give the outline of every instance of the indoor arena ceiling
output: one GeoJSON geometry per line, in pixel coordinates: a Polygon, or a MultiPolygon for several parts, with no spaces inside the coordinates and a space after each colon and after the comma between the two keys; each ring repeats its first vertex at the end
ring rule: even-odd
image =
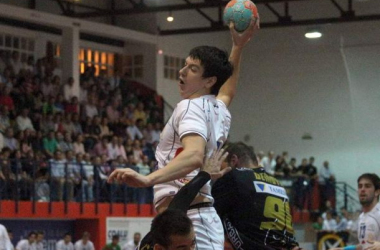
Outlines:
{"type": "MultiPolygon", "coordinates": [[[[223,9],[229,0],[119,0],[107,0],[109,3],[107,8],[102,8],[96,5],[96,1],[64,0],[53,0],[58,4],[63,15],[84,19],[89,18],[106,17],[110,17],[113,23],[117,16],[125,15],[129,16],[150,13],[174,13],[184,11],[192,11],[200,18],[204,19],[206,25],[202,25],[195,27],[185,27],[169,29],[169,28],[159,30],[159,34],[164,35],[219,31],[227,29],[222,20],[223,9]]],[[[296,26],[297,25],[318,25],[334,23],[366,21],[380,20],[380,0],[254,0],[258,7],[261,14],[261,28],[296,26]]],[[[181,19],[181,14],[176,16],[181,19]]]]}

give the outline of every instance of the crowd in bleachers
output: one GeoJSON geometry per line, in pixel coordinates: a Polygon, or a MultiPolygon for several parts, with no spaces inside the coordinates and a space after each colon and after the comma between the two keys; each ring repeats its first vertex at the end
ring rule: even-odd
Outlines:
{"type": "Polygon", "coordinates": [[[0,50],[0,199],[13,199],[49,201],[74,200],[93,201],[95,196],[101,200],[125,201],[130,202],[149,202],[151,198],[151,190],[138,190],[114,183],[109,185],[106,181],[107,177],[115,168],[131,168],[145,175],[149,174],[155,164],[154,153],[162,127],[162,101],[152,90],[149,94],[143,94],[129,78],[127,74],[120,76],[107,77],[103,71],[97,74],[94,66],[88,66],[80,78],[80,86],[79,95],[75,90],[75,83],[73,78],[61,80],[57,73],[57,65],[52,57],[45,57],[34,62],[33,57],[29,57],[26,61],[22,61],[17,51],[10,54],[0,50]]]}
{"type": "Polygon", "coordinates": [[[329,161],[324,161],[322,167],[318,169],[314,164],[315,160],[314,157],[307,158],[303,158],[298,166],[296,158],[290,158],[289,160],[288,152],[284,152],[280,155],[275,156],[274,151],[269,151],[266,156],[261,150],[257,155],[259,160],[259,164],[261,164],[267,172],[275,176],[279,179],[283,179],[292,180],[292,185],[291,202],[294,206],[295,209],[309,211],[316,210],[321,211],[325,210],[326,201],[335,202],[335,176],[329,165],[329,161]],[[319,201],[317,205],[312,207],[313,198],[313,194],[317,188],[319,190],[318,194],[320,197],[313,199],[319,201]]]}

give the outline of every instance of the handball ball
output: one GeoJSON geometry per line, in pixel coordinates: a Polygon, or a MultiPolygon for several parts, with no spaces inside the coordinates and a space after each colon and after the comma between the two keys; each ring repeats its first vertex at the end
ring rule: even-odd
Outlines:
{"type": "Polygon", "coordinates": [[[255,4],[249,0],[231,0],[226,6],[224,12],[223,18],[225,23],[228,25],[232,22],[234,23],[234,27],[236,31],[241,32],[242,32],[248,28],[252,19],[252,15],[256,18],[258,18],[258,12],[257,8],[255,4]]]}

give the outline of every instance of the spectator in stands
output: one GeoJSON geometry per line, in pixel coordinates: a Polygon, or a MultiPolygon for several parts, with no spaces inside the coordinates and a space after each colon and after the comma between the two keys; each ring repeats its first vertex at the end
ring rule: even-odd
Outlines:
{"type": "Polygon", "coordinates": [[[274,171],[274,176],[278,177],[282,177],[285,176],[285,172],[289,173],[288,172],[287,169],[288,171],[287,165],[283,157],[284,156],[277,156],[276,159],[276,163],[274,171]]]}
{"type": "Polygon", "coordinates": [[[83,136],[80,134],[79,133],[76,137],[75,142],[73,144],[73,150],[75,154],[79,154],[79,153],[83,155],[86,153],[84,147],[83,140],[83,136]]]}
{"type": "MultiPolygon", "coordinates": [[[[93,195],[94,177],[94,165],[92,164],[90,154],[86,153],[81,163],[82,165],[83,172],[82,177],[83,175],[82,182],[82,198],[84,202],[92,202],[94,199],[93,195]]],[[[79,161],[78,159],[77,157],[77,161],[79,161]]]]}
{"type": "Polygon", "coordinates": [[[23,168],[21,156],[21,152],[20,150],[16,150],[13,155],[12,159],[11,160],[11,169],[12,171],[15,175],[18,189],[19,193],[19,198],[22,200],[29,200],[31,196],[31,193],[33,185],[33,181],[30,175],[23,168]]]}
{"type": "Polygon", "coordinates": [[[13,114],[13,113],[15,109],[14,101],[10,94],[11,92],[11,87],[7,86],[3,86],[1,91],[0,98],[0,106],[7,106],[9,112],[13,114]]]}
{"type": "Polygon", "coordinates": [[[51,82],[51,79],[48,77],[44,77],[41,86],[41,90],[44,96],[47,97],[52,97],[58,92],[54,92],[54,87],[51,82]]]}
{"type": "Polygon", "coordinates": [[[44,232],[42,231],[37,231],[36,234],[36,239],[34,243],[34,249],[37,250],[44,250],[44,246],[43,242],[44,238],[44,232]]]}
{"type": "Polygon", "coordinates": [[[83,234],[82,238],[75,243],[75,250],[95,250],[94,245],[90,240],[90,233],[86,231],[83,234]]]}
{"type": "Polygon", "coordinates": [[[346,219],[341,217],[340,215],[336,215],[335,217],[336,223],[337,223],[336,228],[335,230],[339,232],[340,231],[346,231],[347,229],[347,221],[346,219]]]}
{"type": "MultiPolygon", "coordinates": [[[[134,203],[138,201],[137,197],[138,195],[138,189],[133,187],[127,187],[127,201],[131,203],[134,203]]],[[[137,172],[139,172],[139,170],[136,163],[137,162],[133,154],[127,155],[128,157],[128,161],[126,165],[126,168],[130,168],[137,172]]]]}
{"type": "Polygon", "coordinates": [[[43,152],[44,150],[43,135],[42,131],[37,131],[35,136],[32,138],[31,145],[32,149],[36,152],[43,152]]]}
{"type": "Polygon", "coordinates": [[[59,113],[64,113],[65,111],[65,106],[66,102],[63,95],[62,94],[58,94],[56,97],[55,101],[54,106],[55,111],[59,113]]]}
{"type": "Polygon", "coordinates": [[[74,250],[74,246],[72,242],[71,241],[71,235],[70,233],[66,233],[64,236],[64,238],[60,240],[56,243],[56,250],[74,250]]]}
{"type": "Polygon", "coordinates": [[[79,113],[76,113],[72,115],[72,120],[74,128],[74,130],[73,134],[76,135],[83,134],[82,126],[80,122],[80,117],[79,113]]]}
{"type": "Polygon", "coordinates": [[[98,109],[95,101],[95,97],[93,95],[89,95],[88,101],[84,106],[84,117],[88,117],[93,118],[95,116],[99,115],[98,109]]]}
{"type": "Polygon", "coordinates": [[[122,137],[118,137],[117,145],[118,151],[119,149],[120,155],[117,157],[121,156],[124,160],[127,160],[127,156],[123,143],[124,141],[122,137]]]}
{"type": "Polygon", "coordinates": [[[109,155],[108,150],[108,138],[107,136],[103,136],[101,139],[101,141],[98,141],[94,148],[94,155],[98,155],[99,156],[104,154],[108,156],[109,155]]]}
{"type": "Polygon", "coordinates": [[[16,246],[16,250],[27,250],[34,249],[34,245],[36,238],[36,233],[33,231],[28,234],[28,238],[27,239],[23,239],[18,242],[16,246]]]}
{"type": "Polygon", "coordinates": [[[108,121],[107,117],[102,117],[100,127],[101,132],[100,135],[101,137],[106,136],[112,136],[113,134],[112,130],[111,132],[108,125],[108,121]]]}
{"type": "Polygon", "coordinates": [[[324,160],[323,167],[320,169],[319,180],[321,195],[321,202],[320,209],[324,209],[323,205],[324,205],[327,200],[333,201],[335,194],[335,176],[329,166],[329,162],[324,160]]]}
{"type": "Polygon", "coordinates": [[[83,104],[87,103],[88,93],[88,81],[80,81],[79,99],[79,103],[82,104],[83,104]]]}
{"type": "Polygon", "coordinates": [[[337,223],[335,219],[334,220],[332,211],[327,211],[326,214],[326,219],[324,219],[323,225],[322,229],[326,231],[335,231],[337,227],[337,223]]]}
{"type": "Polygon", "coordinates": [[[317,221],[312,224],[312,226],[315,232],[318,232],[322,230],[323,228],[323,223],[324,221],[322,217],[320,216],[318,216],[317,221]]]}
{"type": "Polygon", "coordinates": [[[143,102],[139,102],[136,109],[134,111],[134,118],[136,122],[139,119],[141,119],[142,124],[145,125],[147,121],[147,115],[144,110],[144,106],[143,102]]]}
{"type": "Polygon", "coordinates": [[[69,150],[71,149],[69,144],[64,140],[64,137],[62,133],[58,132],[56,133],[56,137],[58,145],[58,149],[64,153],[65,153],[69,150]]]}
{"type": "Polygon", "coordinates": [[[112,123],[117,123],[120,118],[120,111],[119,113],[120,101],[118,100],[112,100],[111,105],[108,105],[106,110],[107,116],[111,124],[112,123]]]}
{"type": "Polygon", "coordinates": [[[143,138],[143,134],[142,133],[138,127],[137,125],[136,127],[137,122],[139,122],[142,120],[138,120],[135,122],[132,120],[126,130],[126,132],[129,138],[133,140],[137,139],[141,139],[143,138]]]}
{"type": "Polygon", "coordinates": [[[19,148],[19,144],[17,140],[14,137],[14,133],[12,128],[10,127],[8,127],[5,132],[4,141],[4,146],[8,148],[12,151],[17,149],[19,148]]]}
{"type": "Polygon", "coordinates": [[[4,198],[2,199],[15,199],[17,190],[16,187],[16,178],[14,174],[11,170],[9,157],[10,157],[11,150],[9,148],[5,147],[1,152],[0,159],[0,186],[3,193],[2,197],[4,198]]]}
{"type": "MultiPolygon", "coordinates": [[[[118,138],[117,136],[113,136],[111,142],[107,144],[108,152],[108,160],[113,160],[117,158],[118,156],[122,155],[122,153],[118,144],[118,138]]],[[[125,152],[124,153],[125,155],[125,152]]]]}
{"type": "Polygon", "coordinates": [[[75,96],[74,77],[69,77],[68,81],[67,82],[63,87],[63,92],[65,101],[68,102],[72,99],[71,98],[75,96]]]}
{"type": "Polygon", "coordinates": [[[49,96],[51,97],[48,97],[47,101],[43,104],[42,109],[42,113],[45,115],[52,115],[56,113],[57,111],[55,107],[55,97],[53,96],[49,96]]]}
{"type": "Polygon", "coordinates": [[[13,71],[13,73],[17,75],[23,67],[22,63],[20,59],[20,56],[18,51],[13,51],[12,54],[12,56],[9,62],[10,65],[13,71]]]}
{"type": "Polygon", "coordinates": [[[296,158],[291,158],[288,165],[289,173],[290,176],[296,176],[297,173],[296,158]]]}
{"type": "Polygon", "coordinates": [[[49,181],[49,172],[48,168],[43,160],[42,155],[41,153],[37,153],[36,156],[35,163],[34,167],[36,167],[36,175],[35,184],[36,200],[39,201],[49,201],[50,197],[50,187],[48,183],[49,181]]]}
{"type": "Polygon", "coordinates": [[[113,235],[112,238],[112,242],[106,245],[101,249],[103,250],[121,250],[120,246],[119,245],[119,236],[117,235],[113,235]]]}
{"type": "Polygon", "coordinates": [[[136,163],[140,163],[142,161],[143,153],[142,149],[141,148],[141,144],[139,140],[135,140],[133,143],[133,152],[134,158],[136,163]]]}
{"type": "Polygon", "coordinates": [[[266,172],[270,174],[274,174],[274,169],[276,164],[275,155],[273,151],[269,151],[267,156],[264,156],[262,160],[262,164],[266,172]]]}
{"type": "Polygon", "coordinates": [[[0,110],[0,132],[3,133],[5,132],[8,127],[10,127],[10,123],[8,107],[9,106],[3,105],[0,110]]]}
{"type": "MultiPolygon", "coordinates": [[[[63,197],[64,189],[66,181],[66,162],[65,155],[59,150],[57,150],[54,154],[54,158],[49,161],[51,180],[51,198],[55,201],[62,201],[63,197]]],[[[72,188],[72,184],[69,180],[66,186],[69,190],[70,189],[72,188]]]]}
{"type": "Polygon", "coordinates": [[[33,96],[33,102],[34,104],[32,109],[31,110],[32,113],[42,114],[44,102],[45,102],[45,99],[41,91],[39,91],[34,95],[33,96]]]}
{"type": "Polygon", "coordinates": [[[34,128],[31,120],[28,115],[29,114],[29,110],[28,108],[24,108],[21,113],[16,119],[17,126],[19,130],[24,131],[26,129],[34,130],[34,128]]]}
{"type": "Polygon", "coordinates": [[[139,232],[135,232],[133,238],[133,239],[128,242],[123,246],[122,250],[133,250],[137,249],[138,246],[141,240],[141,234],[139,232]]]}
{"type": "Polygon", "coordinates": [[[79,108],[80,110],[78,99],[76,96],[73,96],[70,101],[70,102],[65,105],[65,113],[70,113],[72,114],[79,113],[79,108]]]}
{"type": "MultiPolygon", "coordinates": [[[[140,188],[138,189],[139,195],[138,194],[139,200],[139,204],[142,204],[151,202],[150,198],[152,195],[153,190],[152,187],[147,187],[145,188],[140,188]]],[[[149,160],[148,156],[144,155],[142,161],[136,165],[139,173],[145,176],[149,175],[151,172],[151,170],[149,164],[149,160]]]]}
{"type": "Polygon", "coordinates": [[[72,121],[72,114],[68,113],[65,113],[63,123],[62,121],[62,125],[64,132],[72,134],[74,133],[75,129],[74,125],[72,121]]]}
{"type": "MultiPolygon", "coordinates": [[[[310,196],[310,192],[309,177],[305,174],[308,162],[306,158],[305,158],[301,160],[301,165],[299,165],[297,169],[296,176],[298,177],[296,181],[294,182],[294,186],[293,190],[295,190],[294,197],[294,202],[295,206],[299,209],[304,209],[305,201],[310,199],[309,194],[310,196]]],[[[309,201],[307,205],[311,205],[309,201]]],[[[310,207],[309,206],[305,209],[309,209],[310,207]]]]}

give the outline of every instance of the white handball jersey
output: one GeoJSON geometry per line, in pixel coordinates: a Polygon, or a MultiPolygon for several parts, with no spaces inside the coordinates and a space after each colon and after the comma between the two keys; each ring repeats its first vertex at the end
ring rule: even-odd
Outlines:
{"type": "Polygon", "coordinates": [[[74,250],[74,246],[72,242],[70,242],[67,244],[65,244],[64,240],[61,240],[57,242],[56,245],[56,250],[74,250]]]}
{"type": "Polygon", "coordinates": [[[8,233],[6,229],[3,225],[0,224],[0,250],[9,250],[13,249],[8,233]]]}
{"type": "MultiPolygon", "coordinates": [[[[217,100],[214,95],[207,95],[192,99],[185,99],[178,103],[172,115],[161,134],[159,143],[156,152],[156,158],[158,162],[158,170],[164,167],[183,150],[181,140],[185,135],[192,134],[198,134],[207,142],[206,149],[206,154],[210,155],[213,150],[217,149],[218,146],[226,141],[229,132],[231,121],[231,116],[226,106],[221,100],[217,100]]],[[[165,198],[170,196],[174,196],[178,191],[182,187],[198,174],[199,168],[180,179],[160,184],[154,186],[154,200],[155,206],[160,205],[165,198]]],[[[200,190],[199,194],[204,196],[212,200],[210,183],[208,183],[200,190]]]]}
{"type": "Polygon", "coordinates": [[[358,237],[359,245],[361,245],[363,250],[367,248],[367,247],[372,246],[366,241],[370,240],[375,241],[380,241],[380,203],[378,203],[370,212],[366,213],[361,213],[359,217],[358,230],[358,237]]]}
{"type": "Polygon", "coordinates": [[[95,250],[94,245],[89,239],[86,244],[83,244],[83,240],[81,239],[76,242],[74,246],[75,250],[95,250]]]}
{"type": "Polygon", "coordinates": [[[17,243],[16,248],[18,250],[35,250],[35,245],[34,243],[30,244],[28,240],[29,239],[24,239],[22,240],[21,240],[17,243]]]}

